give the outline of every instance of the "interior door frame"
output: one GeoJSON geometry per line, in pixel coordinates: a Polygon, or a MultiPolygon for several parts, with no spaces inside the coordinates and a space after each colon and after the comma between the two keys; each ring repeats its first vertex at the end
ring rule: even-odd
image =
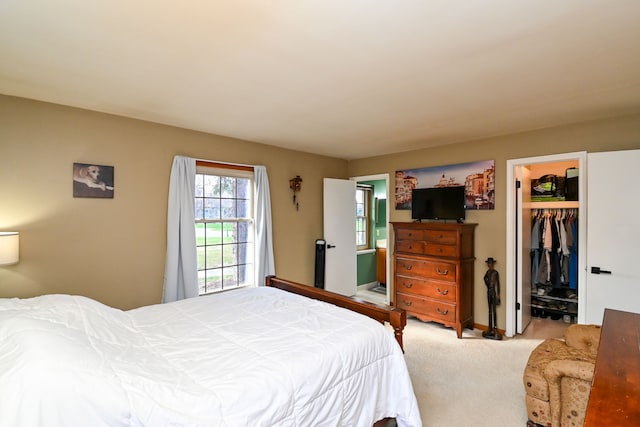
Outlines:
{"type": "Polygon", "coordinates": [[[542,163],[548,163],[572,160],[577,160],[579,165],[578,198],[580,202],[578,210],[579,219],[578,230],[579,239],[578,244],[578,310],[577,323],[584,323],[586,316],[585,298],[586,290],[586,234],[587,214],[586,210],[587,202],[586,180],[587,174],[587,151],[582,151],[517,159],[507,160],[506,201],[506,256],[507,260],[506,301],[506,327],[505,336],[510,337],[515,336],[517,329],[517,315],[516,310],[517,296],[522,290],[517,288],[523,284],[517,281],[517,249],[516,192],[516,167],[542,163]]]}
{"type": "Polygon", "coordinates": [[[390,192],[389,173],[385,173],[383,174],[379,174],[362,176],[350,177],[349,179],[357,181],[356,183],[364,181],[384,180],[386,188],[385,191],[387,199],[386,208],[387,249],[385,258],[386,268],[386,303],[390,305],[391,288],[390,275],[390,252],[389,248],[390,243],[389,238],[390,234],[389,229],[389,223],[390,205],[389,196],[390,192]]]}

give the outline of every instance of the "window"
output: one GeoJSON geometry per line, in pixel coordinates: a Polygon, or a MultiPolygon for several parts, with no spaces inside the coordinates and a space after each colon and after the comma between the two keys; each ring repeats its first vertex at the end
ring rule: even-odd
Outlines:
{"type": "Polygon", "coordinates": [[[253,168],[227,168],[203,166],[198,162],[195,187],[195,224],[199,291],[200,295],[238,287],[254,285],[254,273],[253,188],[253,168]]]}
{"type": "Polygon", "coordinates": [[[363,186],[357,186],[356,191],[356,244],[358,250],[370,248],[369,227],[369,220],[371,189],[363,186]]]}

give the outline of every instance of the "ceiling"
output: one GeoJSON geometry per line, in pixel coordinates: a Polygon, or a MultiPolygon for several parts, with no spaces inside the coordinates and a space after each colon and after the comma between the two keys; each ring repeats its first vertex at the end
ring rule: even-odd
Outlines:
{"type": "Polygon", "coordinates": [[[1,0],[0,5],[0,93],[110,113],[344,159],[356,159],[601,118],[640,112],[640,0],[273,0],[1,0]]]}

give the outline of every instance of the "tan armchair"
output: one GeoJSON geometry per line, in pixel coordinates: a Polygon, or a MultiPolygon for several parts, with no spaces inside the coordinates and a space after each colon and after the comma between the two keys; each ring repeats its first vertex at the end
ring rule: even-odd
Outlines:
{"type": "Polygon", "coordinates": [[[537,346],[531,353],[524,372],[523,379],[526,395],[526,404],[528,416],[528,426],[547,426],[552,427],[583,426],[594,370],[600,335],[600,327],[595,325],[570,325],[565,332],[564,340],[548,339],[537,346]]]}

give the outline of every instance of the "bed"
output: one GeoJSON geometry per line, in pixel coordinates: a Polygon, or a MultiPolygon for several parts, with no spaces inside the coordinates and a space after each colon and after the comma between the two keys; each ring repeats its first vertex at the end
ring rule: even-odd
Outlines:
{"type": "Polygon", "coordinates": [[[394,317],[402,323],[402,313],[356,301],[351,303],[336,295],[304,286],[326,299],[338,298],[334,304],[296,294],[293,289],[302,285],[272,277],[266,287],[240,289],[202,297],[122,311],[81,296],[49,295],[26,299],[0,299],[0,425],[43,426],[372,426],[392,417],[401,426],[421,426],[420,416],[395,325],[395,334],[380,323],[394,317]],[[352,304],[371,318],[336,305],[352,304]]]}

